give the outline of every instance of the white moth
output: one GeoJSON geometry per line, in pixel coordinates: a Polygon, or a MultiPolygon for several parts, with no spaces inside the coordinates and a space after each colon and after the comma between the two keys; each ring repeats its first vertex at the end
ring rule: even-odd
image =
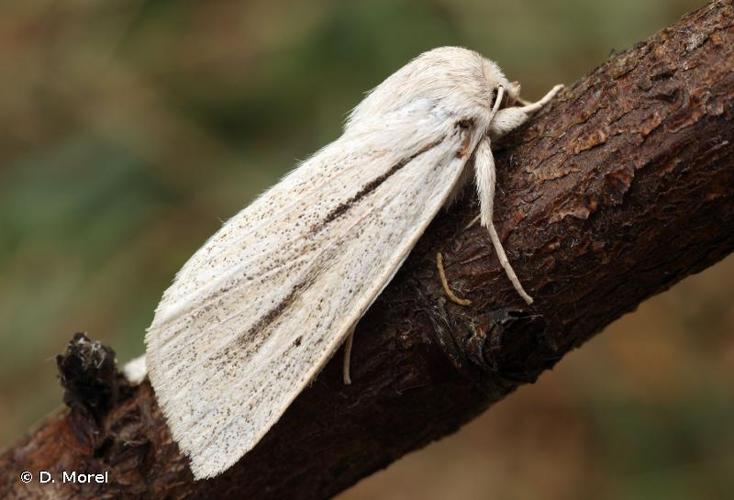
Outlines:
{"type": "Polygon", "coordinates": [[[561,86],[554,87],[543,99],[530,105],[519,99],[519,85],[510,83],[495,63],[467,49],[446,47],[425,52],[377,86],[350,114],[342,136],[315,154],[223,225],[188,261],[165,292],[146,335],[148,374],[173,436],[190,460],[195,479],[211,477],[223,472],[254,447],[350,335],[357,322],[389,282],[435,215],[455,194],[473,167],[481,208],[481,224],[488,228],[500,261],[519,293],[531,302],[511,268],[492,224],[495,171],[490,142],[516,128],[552,98],[561,86]]]}

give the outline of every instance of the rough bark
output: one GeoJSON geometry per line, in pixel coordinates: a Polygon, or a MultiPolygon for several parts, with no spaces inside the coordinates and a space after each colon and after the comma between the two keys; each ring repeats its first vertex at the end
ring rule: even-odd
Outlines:
{"type": "Polygon", "coordinates": [[[335,494],[404,454],[452,432],[524,383],[530,383],[567,353],[646,299],[725,257],[734,247],[734,10],[731,0],[711,3],[630,50],[617,55],[566,90],[528,126],[509,137],[497,159],[499,173],[496,222],[514,268],[537,302],[527,308],[511,287],[491,251],[488,237],[481,228],[463,229],[478,210],[472,194],[435,220],[391,285],[359,324],[354,345],[351,387],[341,384],[341,359],[333,360],[257,447],[223,476],[195,483],[169,434],[148,382],[133,388],[107,367],[112,354],[79,337],[60,361],[68,408],[58,411],[0,457],[0,498],[52,497],[65,498],[169,497],[174,498],[324,498],[335,494]],[[18,475],[23,471],[110,471],[109,485],[23,484],[18,475]],[[448,277],[456,291],[474,301],[468,308],[448,302],[440,286],[434,258],[437,250],[444,253],[448,277]]]}

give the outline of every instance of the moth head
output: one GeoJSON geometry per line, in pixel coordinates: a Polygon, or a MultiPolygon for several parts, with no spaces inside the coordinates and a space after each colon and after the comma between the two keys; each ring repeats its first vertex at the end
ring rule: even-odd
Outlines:
{"type": "Polygon", "coordinates": [[[513,87],[497,64],[476,52],[461,47],[441,47],[422,54],[400,69],[375,88],[369,94],[350,114],[346,126],[346,130],[372,126],[391,118],[420,120],[423,116],[448,120],[473,119],[479,128],[490,125],[482,123],[493,105],[498,86],[503,86],[510,97],[519,95],[519,87],[513,87]]]}
{"type": "MultiPolygon", "coordinates": [[[[519,93],[519,82],[510,82],[504,74],[500,67],[495,62],[485,58],[483,58],[483,66],[482,64],[483,74],[487,85],[494,90],[501,86],[506,94],[515,94],[519,93]]],[[[491,106],[494,103],[490,103],[491,106]]]]}

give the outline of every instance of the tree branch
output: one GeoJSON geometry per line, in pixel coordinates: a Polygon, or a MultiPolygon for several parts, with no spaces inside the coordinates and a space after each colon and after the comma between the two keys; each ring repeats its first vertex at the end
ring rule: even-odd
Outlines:
{"type": "Polygon", "coordinates": [[[648,297],[720,260],[734,249],[734,10],[731,0],[717,0],[628,51],[618,55],[566,90],[527,127],[508,138],[496,159],[499,171],[496,222],[513,266],[537,302],[528,309],[514,291],[491,252],[488,235],[482,228],[463,229],[478,211],[473,194],[436,219],[395,279],[359,324],[354,342],[351,387],[341,384],[341,359],[334,359],[263,440],[233,468],[213,480],[193,482],[185,459],[171,440],[148,382],[134,388],[104,366],[112,354],[78,337],[60,362],[70,408],[57,412],[0,457],[0,497],[9,498],[49,495],[59,498],[168,497],[321,498],[334,495],[406,453],[454,431],[523,383],[530,383],[567,353],[648,297]],[[109,485],[21,483],[18,476],[23,471],[109,472],[109,485]],[[447,301],[441,288],[433,256],[442,250],[451,286],[474,303],[466,308],[447,301]]]}

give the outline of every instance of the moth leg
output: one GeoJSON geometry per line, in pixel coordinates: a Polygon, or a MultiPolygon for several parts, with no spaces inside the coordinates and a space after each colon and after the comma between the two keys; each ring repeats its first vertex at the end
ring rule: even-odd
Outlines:
{"type": "Polygon", "coordinates": [[[480,202],[480,218],[482,226],[487,228],[495,251],[500,263],[509,279],[520,296],[529,304],[533,302],[532,298],[525,292],[506,255],[499,237],[493,224],[493,205],[496,181],[495,165],[490,145],[490,138],[484,137],[478,145],[475,154],[476,185],[480,202]]]}
{"type": "Polygon", "coordinates": [[[551,90],[546,93],[546,95],[539,100],[533,103],[529,103],[521,107],[527,112],[532,113],[538,110],[546,105],[560,90],[564,88],[563,84],[559,84],[554,86],[551,90]]]}
{"type": "Polygon", "coordinates": [[[436,257],[436,262],[440,280],[444,291],[451,301],[459,305],[466,306],[471,305],[471,301],[467,299],[463,299],[456,296],[452,290],[450,289],[443,265],[443,257],[441,252],[437,252],[436,257]]]}
{"type": "Polygon", "coordinates": [[[353,345],[354,333],[355,327],[352,327],[350,332],[344,344],[343,372],[343,382],[346,386],[351,384],[350,368],[352,347],[353,345]]]}
{"type": "Polygon", "coordinates": [[[481,213],[474,218],[465,226],[464,230],[467,230],[474,226],[480,219],[481,217],[481,213]]]}
{"type": "MultiPolygon", "coordinates": [[[[492,126],[497,116],[501,111],[499,110],[504,94],[504,88],[500,85],[497,90],[496,98],[490,113],[490,133],[492,130],[492,126]]],[[[480,214],[473,219],[464,229],[466,230],[470,228],[480,220],[481,216],[481,211],[480,214]]],[[[520,85],[517,81],[512,84],[515,88],[517,93],[519,94],[520,85]]],[[[475,166],[475,172],[476,170],[476,164],[475,166]]]]}
{"type": "Polygon", "coordinates": [[[491,121],[489,129],[491,137],[496,139],[503,136],[522,125],[527,121],[531,114],[537,111],[548,103],[563,87],[562,85],[556,85],[542,98],[536,102],[517,107],[510,107],[498,110],[494,115],[491,121]]]}

